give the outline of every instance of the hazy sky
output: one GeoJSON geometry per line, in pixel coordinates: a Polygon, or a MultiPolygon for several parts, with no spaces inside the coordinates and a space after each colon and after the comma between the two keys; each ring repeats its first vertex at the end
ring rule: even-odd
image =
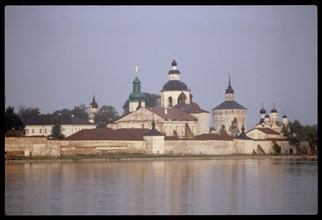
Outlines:
{"type": "Polygon", "coordinates": [[[44,115],[65,108],[72,109],[82,103],[89,105],[94,92],[99,108],[103,105],[113,105],[121,116],[123,112],[122,106],[132,91],[132,82],[135,77],[135,66],[138,65],[142,91],[158,94],[168,79],[168,73],[174,54],[181,74],[181,79],[192,90],[193,98],[203,109],[210,111],[225,100],[225,91],[228,85],[228,78],[230,73],[232,86],[235,92],[235,100],[248,109],[248,129],[253,128],[259,121],[259,112],[262,101],[266,110],[270,113],[274,103],[281,119],[285,110],[290,121],[297,119],[303,124],[317,124],[317,6],[301,6],[6,6],[5,11],[5,87],[6,105],[17,107],[22,104],[28,107],[38,107],[44,115]]]}

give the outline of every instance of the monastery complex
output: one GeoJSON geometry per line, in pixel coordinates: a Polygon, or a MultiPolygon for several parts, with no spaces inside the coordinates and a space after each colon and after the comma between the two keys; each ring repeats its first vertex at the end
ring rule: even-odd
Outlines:
{"type": "Polygon", "coordinates": [[[278,112],[275,108],[275,103],[269,115],[263,106],[259,111],[259,122],[255,127],[247,131],[247,108],[235,101],[235,93],[229,75],[228,84],[223,102],[213,108],[211,112],[204,109],[193,101],[192,91],[188,87],[181,79],[181,73],[177,67],[177,63],[174,57],[168,75],[168,80],[161,89],[161,99],[157,107],[146,107],[144,94],[141,90],[141,82],[138,76],[138,67],[136,67],[136,75],[133,81],[133,90],[129,97],[129,113],[122,116],[112,123],[108,124],[106,128],[96,128],[94,120],[99,108],[94,96],[89,106],[89,120],[85,121],[73,116],[68,119],[63,120],[62,128],[66,138],[62,140],[49,140],[45,137],[51,133],[52,124],[46,116],[40,116],[36,119],[28,120],[26,128],[27,133],[22,145],[19,138],[6,138],[6,152],[21,151],[25,156],[50,155],[55,156],[77,154],[101,154],[114,152],[126,152],[131,153],[136,152],[152,154],[210,154],[214,155],[237,154],[268,154],[275,153],[274,145],[280,146],[282,153],[289,153],[290,146],[281,133],[281,128],[289,123],[285,114],[279,122],[278,112]],[[236,134],[231,133],[233,120],[238,122],[235,128],[236,134]],[[212,116],[213,127],[210,127],[211,117],[212,116]]]}

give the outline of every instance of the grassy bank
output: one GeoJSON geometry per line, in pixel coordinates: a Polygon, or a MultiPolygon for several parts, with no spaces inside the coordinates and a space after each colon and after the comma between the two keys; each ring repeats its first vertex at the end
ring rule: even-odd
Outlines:
{"type": "Polygon", "coordinates": [[[160,154],[156,155],[144,154],[126,154],[115,154],[93,155],[83,155],[63,156],[52,158],[54,157],[20,157],[6,158],[5,161],[9,163],[14,162],[59,162],[68,161],[72,162],[89,161],[105,161],[109,162],[118,161],[124,161],[147,160],[165,160],[200,159],[209,159],[259,159],[294,160],[317,160],[319,156],[309,156],[303,155],[299,156],[291,155],[245,155],[241,154],[219,155],[193,155],[183,154],[179,155],[169,154],[160,154]]]}

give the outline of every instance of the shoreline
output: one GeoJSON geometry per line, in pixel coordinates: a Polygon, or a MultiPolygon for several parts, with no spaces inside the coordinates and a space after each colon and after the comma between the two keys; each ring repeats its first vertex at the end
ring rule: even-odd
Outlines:
{"type": "Polygon", "coordinates": [[[116,154],[114,155],[106,155],[102,156],[96,155],[70,156],[61,157],[55,158],[39,157],[21,158],[11,158],[5,159],[5,164],[14,163],[21,163],[56,162],[115,162],[138,161],[151,161],[174,160],[214,160],[221,159],[219,160],[228,159],[262,159],[285,160],[310,161],[317,161],[319,156],[294,155],[295,156],[287,155],[226,155],[140,155],[130,155],[116,154]]]}

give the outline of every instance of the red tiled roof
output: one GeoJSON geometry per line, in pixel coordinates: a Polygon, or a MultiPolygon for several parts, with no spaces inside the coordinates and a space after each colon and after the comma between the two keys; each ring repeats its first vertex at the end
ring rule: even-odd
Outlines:
{"type": "Polygon", "coordinates": [[[227,134],[202,134],[198,136],[195,136],[195,140],[225,140],[230,141],[228,140],[233,140],[233,138],[227,134]]]}
{"type": "Polygon", "coordinates": [[[166,120],[179,121],[197,121],[197,118],[196,118],[185,112],[179,109],[175,108],[169,108],[156,107],[152,108],[145,108],[152,112],[156,114],[166,120]]]}
{"type": "Polygon", "coordinates": [[[268,128],[254,128],[252,129],[247,132],[245,133],[247,133],[256,129],[259,129],[257,130],[264,132],[262,133],[271,134],[278,134],[278,135],[280,134],[276,131],[272,129],[268,128]]]}
{"type": "Polygon", "coordinates": [[[143,136],[150,131],[147,129],[137,129],[133,128],[127,129],[119,129],[115,130],[108,128],[98,128],[96,129],[84,129],[76,133],[65,138],[64,140],[143,140],[143,136]]]}

